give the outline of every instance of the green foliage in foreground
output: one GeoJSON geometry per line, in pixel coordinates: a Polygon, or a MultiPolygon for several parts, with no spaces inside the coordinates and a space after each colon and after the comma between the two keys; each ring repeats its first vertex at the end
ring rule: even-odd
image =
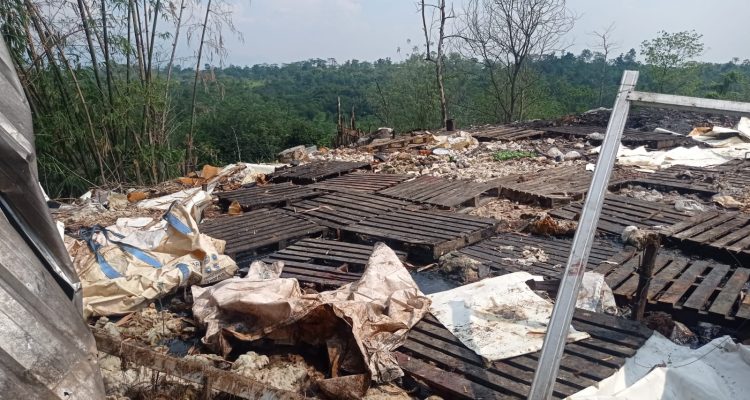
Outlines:
{"type": "Polygon", "coordinates": [[[537,156],[537,154],[533,152],[528,151],[510,150],[505,150],[501,151],[493,153],[493,159],[496,161],[504,161],[517,159],[524,158],[532,158],[537,156]]]}

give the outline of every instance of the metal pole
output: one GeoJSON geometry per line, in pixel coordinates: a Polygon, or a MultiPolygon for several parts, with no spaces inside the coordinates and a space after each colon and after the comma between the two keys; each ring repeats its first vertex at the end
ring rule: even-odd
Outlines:
{"type": "Polygon", "coordinates": [[[618,92],[589,190],[585,202],[573,242],[571,251],[560,286],[547,331],[538,365],[528,398],[530,400],[545,400],[551,397],[558,373],[561,359],[575,307],[578,293],[592,244],[611,173],[613,169],[630,106],[627,96],[634,88],[638,78],[638,71],[625,71],[618,92]]]}

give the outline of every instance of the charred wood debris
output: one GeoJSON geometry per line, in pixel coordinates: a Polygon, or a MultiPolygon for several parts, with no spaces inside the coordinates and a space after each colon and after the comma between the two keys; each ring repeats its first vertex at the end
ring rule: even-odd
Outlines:
{"type": "MultiPolygon", "coordinates": [[[[554,120],[438,131],[400,133],[384,128],[370,134],[352,130],[339,133],[338,148],[297,147],[282,151],[276,164],[235,164],[222,168],[207,166],[190,176],[151,187],[96,188],[80,199],[49,202],[53,216],[65,228],[66,242],[80,241],[93,226],[109,226],[144,217],[158,221],[172,200],[191,208],[200,233],[226,244],[216,247],[236,263],[235,277],[252,273],[254,262],[281,266],[280,278],[295,278],[303,295],[337,290],[361,279],[377,242],[388,244],[422,291],[427,294],[522,270],[544,278],[528,284],[544,298],[554,299],[580,213],[610,111],[602,109],[554,120]]],[[[572,326],[591,337],[567,346],[553,397],[567,397],[611,375],[631,357],[654,330],[682,344],[696,346],[726,333],[740,342],[750,339],[750,179],[750,161],[738,159],[715,165],[678,165],[650,167],[618,163],[611,179],[587,270],[601,274],[614,295],[618,307],[610,312],[577,310],[572,326]]],[[[526,398],[539,353],[492,362],[472,352],[428,312],[412,327],[390,355],[404,375],[383,383],[372,377],[372,369],[347,359],[351,336],[342,335],[310,345],[278,335],[239,341],[243,327],[223,325],[220,344],[209,345],[202,341],[207,325],[194,314],[195,290],[183,283],[124,312],[87,314],[100,350],[100,363],[111,398],[473,398],[526,398]]],[[[669,111],[635,109],[631,114],[622,144],[652,151],[707,147],[687,134],[695,129],[737,125],[736,118],[669,111]]],[[[211,288],[213,282],[202,280],[202,289],[211,288]]]]}

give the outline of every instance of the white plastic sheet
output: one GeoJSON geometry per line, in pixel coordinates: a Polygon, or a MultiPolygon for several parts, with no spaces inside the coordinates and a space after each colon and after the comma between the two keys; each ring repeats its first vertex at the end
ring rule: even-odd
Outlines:
{"type": "MultiPolygon", "coordinates": [[[[498,360],[535,352],[542,348],[544,335],[553,309],[553,304],[534,293],[525,282],[529,280],[538,278],[526,272],[517,272],[481,281],[427,296],[433,301],[429,311],[465,345],[481,356],[491,360],[498,360]]],[[[568,341],[576,341],[590,337],[587,333],[577,331],[571,327],[568,341]]]]}
{"type": "Polygon", "coordinates": [[[718,338],[698,349],[693,349],[677,345],[658,333],[654,333],[635,355],[626,361],[625,365],[612,376],[570,397],[574,400],[641,400],[645,399],[662,400],[725,400],[746,399],[750,394],[750,346],[735,344],[729,336],[718,338]]]}

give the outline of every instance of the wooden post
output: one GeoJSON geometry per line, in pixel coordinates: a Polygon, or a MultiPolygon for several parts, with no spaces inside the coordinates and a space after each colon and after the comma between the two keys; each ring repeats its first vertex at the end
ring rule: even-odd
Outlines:
{"type": "Polygon", "coordinates": [[[657,255],[661,242],[661,236],[657,233],[650,233],[645,237],[644,244],[644,251],[642,260],[638,270],[639,278],[637,289],[634,296],[632,306],[632,312],[631,316],[633,320],[639,321],[643,319],[646,305],[648,302],[648,293],[655,263],[657,255]]]}

